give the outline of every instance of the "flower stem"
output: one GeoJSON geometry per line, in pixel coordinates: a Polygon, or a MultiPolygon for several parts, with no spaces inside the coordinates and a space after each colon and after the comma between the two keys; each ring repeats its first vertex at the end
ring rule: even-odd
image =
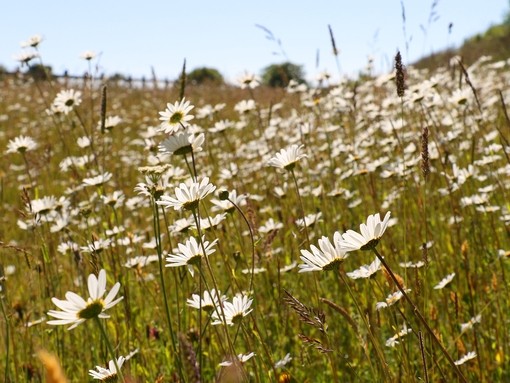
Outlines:
{"type": "Polygon", "coordinates": [[[300,206],[303,222],[304,231],[306,238],[308,248],[309,246],[310,248],[310,241],[307,227],[305,217],[305,212],[304,207],[300,193],[299,188],[295,174],[294,170],[292,168],[290,171],[293,179],[297,194],[300,206]]]}
{"type": "Polygon", "coordinates": [[[462,382],[467,383],[466,379],[453,359],[437,337],[418,308],[407,294],[404,289],[399,282],[393,272],[390,268],[385,260],[374,247],[372,250],[381,263],[385,268],[393,281],[406,300],[411,306],[415,315],[420,321],[423,325],[433,340],[438,346],[443,354],[446,358],[451,366],[455,371],[458,377],[462,382]]]}
{"type": "Polygon", "coordinates": [[[165,283],[164,278],[161,239],[160,234],[161,236],[159,221],[159,210],[157,205],[153,202],[153,207],[154,211],[153,220],[154,230],[157,247],[157,251],[159,268],[161,291],[162,290],[166,316],[171,336],[172,346],[176,360],[177,368],[181,379],[184,383],[184,375],[183,375],[181,362],[177,348],[177,344],[175,335],[172,324],[168,302],[165,283]]]}
{"type": "Polygon", "coordinates": [[[5,322],[6,333],[5,340],[5,351],[6,349],[5,358],[5,372],[4,374],[5,382],[9,382],[9,357],[10,335],[10,323],[8,319],[7,313],[6,313],[3,301],[3,297],[0,296],[0,306],[5,322]]]}
{"type": "Polygon", "coordinates": [[[100,330],[102,336],[106,344],[109,353],[114,363],[117,375],[119,378],[120,382],[124,382],[124,378],[122,373],[118,365],[116,356],[108,337],[99,317],[95,316],[97,317],[94,318],[100,330]]]}

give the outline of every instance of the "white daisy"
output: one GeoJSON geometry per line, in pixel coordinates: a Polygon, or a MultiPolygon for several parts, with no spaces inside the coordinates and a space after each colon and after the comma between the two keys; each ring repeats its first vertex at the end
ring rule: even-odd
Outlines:
{"type": "Polygon", "coordinates": [[[194,270],[193,265],[199,264],[203,256],[208,256],[215,252],[214,246],[218,240],[216,238],[213,242],[205,241],[205,237],[202,237],[202,241],[203,247],[193,236],[183,244],[178,244],[178,251],[174,254],[169,254],[166,260],[167,262],[166,267],[174,267],[187,266],[191,275],[194,276],[194,270]]]}
{"type": "Polygon", "coordinates": [[[223,302],[223,312],[222,314],[221,309],[215,310],[212,315],[212,324],[215,325],[223,324],[231,326],[237,324],[254,309],[250,309],[254,299],[249,299],[247,295],[241,294],[237,294],[233,299],[232,303],[227,301],[223,302]],[[224,318],[221,318],[223,315],[224,312],[224,318]]]}
{"type": "Polygon", "coordinates": [[[299,265],[299,272],[320,271],[334,270],[338,268],[339,264],[343,262],[348,257],[348,253],[339,246],[340,234],[336,232],[333,239],[334,246],[327,237],[323,236],[318,242],[319,248],[311,244],[311,252],[307,250],[301,250],[301,259],[304,263],[299,265]]]}
{"type": "Polygon", "coordinates": [[[220,303],[226,301],[226,296],[222,295],[220,291],[217,291],[213,288],[210,293],[209,291],[205,290],[202,298],[197,294],[192,294],[192,297],[189,299],[187,299],[187,305],[194,308],[198,309],[202,308],[203,311],[209,312],[214,311],[215,307],[219,307],[220,303]]]}
{"type": "Polygon", "coordinates": [[[452,281],[456,274],[454,273],[448,275],[444,278],[435,286],[434,285],[434,289],[442,289],[445,287],[452,281]]]}
{"type": "MultiPolygon", "coordinates": [[[[385,300],[384,302],[377,302],[376,305],[376,309],[378,310],[389,307],[399,301],[403,296],[402,292],[399,290],[394,293],[390,294],[385,300]]],[[[406,289],[404,290],[406,294],[412,290],[410,289],[406,289]]]]}
{"type": "Polygon", "coordinates": [[[81,297],[75,293],[69,291],[65,294],[66,300],[61,300],[53,297],[52,302],[62,311],[52,310],[48,311],[48,315],[58,319],[46,322],[51,325],[72,325],[67,329],[70,330],[89,319],[96,318],[109,318],[109,316],[104,312],[114,306],[123,299],[123,297],[115,298],[120,288],[120,282],[116,283],[104,299],[103,298],[106,291],[106,270],[101,269],[97,278],[94,274],[90,274],[88,278],[88,287],[89,297],[86,301],[81,297]]]}
{"type": "Polygon", "coordinates": [[[379,270],[381,269],[381,261],[377,258],[369,265],[364,265],[362,266],[358,269],[351,272],[347,272],[346,275],[350,278],[352,279],[369,278],[379,270]]]}
{"type": "MultiPolygon", "coordinates": [[[[238,361],[242,364],[246,363],[246,362],[254,356],[257,355],[253,352],[251,352],[247,354],[238,354],[237,357],[238,361]]],[[[232,362],[233,361],[227,360],[220,363],[219,362],[219,366],[227,367],[232,365],[234,363],[232,362]]]]}
{"type": "MultiPolygon", "coordinates": [[[[114,361],[110,360],[108,364],[108,368],[104,368],[100,366],[96,366],[96,370],[89,370],[89,374],[93,379],[100,380],[104,382],[113,382],[117,381],[118,377],[118,372],[114,361]]],[[[119,369],[121,368],[126,359],[125,357],[121,356],[117,359],[117,365],[119,369]]]]}
{"type": "Polygon", "coordinates": [[[285,149],[283,149],[268,161],[267,165],[282,169],[289,170],[289,171],[293,169],[298,161],[308,155],[300,152],[304,145],[299,145],[294,144],[289,147],[285,149]]]}
{"type": "Polygon", "coordinates": [[[205,177],[199,182],[188,182],[188,184],[182,183],[175,189],[175,197],[163,195],[156,203],[167,208],[172,207],[176,210],[186,209],[187,210],[193,210],[197,208],[199,201],[203,199],[208,195],[212,193],[216,188],[213,184],[209,183],[209,178],[205,177]]]}
{"type": "Polygon", "coordinates": [[[361,234],[349,229],[346,233],[342,234],[342,239],[340,242],[340,246],[344,248],[345,251],[364,250],[370,250],[376,246],[388,226],[388,222],[390,218],[390,213],[388,210],[382,222],[379,213],[373,215],[369,215],[366,222],[360,225],[360,230],[361,234]]]}
{"type": "Polygon", "coordinates": [[[188,102],[190,101],[186,101],[184,97],[180,102],[175,102],[172,106],[169,102],[165,111],[159,112],[161,121],[160,130],[164,132],[169,134],[173,134],[181,128],[185,122],[192,120],[195,116],[187,114],[195,107],[188,102]]]}
{"type": "Polygon", "coordinates": [[[8,142],[6,153],[17,153],[15,152],[24,153],[33,150],[37,147],[37,143],[30,137],[21,135],[8,142]]]}
{"type": "Polygon", "coordinates": [[[63,90],[58,93],[52,105],[53,109],[56,111],[66,114],[66,115],[74,109],[74,107],[80,105],[82,100],[81,97],[81,92],[72,89],[68,90],[63,90]]]}
{"type": "Polygon", "coordinates": [[[197,135],[185,132],[181,132],[170,136],[161,143],[159,147],[159,151],[166,154],[175,155],[184,155],[191,152],[197,152],[202,151],[202,146],[204,142],[205,138],[204,132],[197,135]]]}
{"type": "Polygon", "coordinates": [[[477,356],[476,352],[470,351],[472,352],[469,352],[463,356],[458,360],[454,362],[457,366],[461,365],[468,361],[477,357],[477,356]]]}
{"type": "Polygon", "coordinates": [[[93,177],[85,178],[82,180],[83,184],[87,186],[98,186],[106,183],[111,179],[113,175],[109,172],[105,172],[105,173],[93,177]]]}

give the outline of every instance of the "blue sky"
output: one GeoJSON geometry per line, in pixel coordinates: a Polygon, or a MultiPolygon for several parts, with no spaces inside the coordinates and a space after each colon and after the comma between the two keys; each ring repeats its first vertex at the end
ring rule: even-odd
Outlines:
{"type": "Polygon", "coordinates": [[[87,63],[78,56],[87,49],[100,53],[98,64],[101,72],[108,74],[118,73],[150,77],[152,66],[159,77],[173,79],[177,77],[185,57],[188,69],[204,66],[216,68],[230,81],[245,72],[258,73],[267,65],[287,60],[304,66],[307,77],[311,79],[321,70],[326,69],[338,77],[338,71],[332,51],[328,29],[330,24],[340,53],[339,57],[341,73],[353,75],[366,65],[368,55],[373,56],[376,70],[383,72],[390,70],[393,55],[400,49],[405,62],[409,63],[426,54],[452,46],[457,46],[466,38],[502,20],[510,5],[508,0],[402,0],[406,17],[404,34],[401,0],[376,0],[252,1],[198,0],[182,1],[126,0],[122,1],[94,0],[81,1],[3,0],[0,28],[0,63],[11,70],[18,65],[12,57],[21,52],[20,43],[36,33],[45,37],[40,49],[44,64],[51,65],[57,74],[66,70],[73,74],[81,74],[87,70],[87,63]],[[281,53],[277,43],[266,38],[266,33],[255,24],[266,26],[281,42],[286,58],[281,53]],[[437,3],[431,17],[432,3],[437,3]],[[450,33],[448,26],[453,23],[450,33]],[[318,51],[319,63],[316,67],[318,51]]]}

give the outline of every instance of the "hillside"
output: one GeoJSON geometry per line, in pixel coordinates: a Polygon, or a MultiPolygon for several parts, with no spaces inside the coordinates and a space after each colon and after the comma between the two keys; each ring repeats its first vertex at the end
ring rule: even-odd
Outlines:
{"type": "Polygon", "coordinates": [[[486,32],[474,36],[466,40],[461,47],[440,52],[431,55],[423,58],[413,64],[414,67],[422,69],[426,68],[431,69],[435,69],[441,66],[447,65],[450,58],[455,55],[461,55],[464,61],[468,65],[474,62],[481,56],[490,56],[495,60],[504,60],[510,58],[510,24],[506,23],[490,27],[486,32]]]}

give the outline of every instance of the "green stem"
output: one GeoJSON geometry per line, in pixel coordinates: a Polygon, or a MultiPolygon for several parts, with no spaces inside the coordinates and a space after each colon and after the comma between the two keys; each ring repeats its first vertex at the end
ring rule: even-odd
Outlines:
{"type": "Polygon", "coordinates": [[[423,325],[444,356],[445,356],[451,366],[455,371],[458,377],[462,382],[467,383],[466,379],[453,359],[437,337],[418,308],[407,294],[403,288],[393,272],[390,268],[385,260],[374,247],[372,250],[381,263],[385,268],[393,281],[405,299],[411,306],[415,315],[423,325]]]}
{"type": "Polygon", "coordinates": [[[6,326],[5,348],[6,352],[5,359],[5,371],[4,376],[5,382],[9,382],[9,354],[10,348],[9,350],[10,342],[10,323],[8,319],[7,313],[6,313],[3,301],[3,297],[0,297],[0,306],[5,322],[6,326]]]}
{"type": "Polygon", "coordinates": [[[184,377],[181,362],[177,348],[177,343],[174,331],[170,314],[163,271],[163,265],[160,227],[159,222],[159,210],[157,205],[153,201],[153,211],[154,209],[153,221],[156,244],[157,244],[157,251],[159,268],[160,282],[165,308],[166,317],[168,324],[171,336],[172,346],[176,360],[177,368],[181,379],[184,383],[184,377]]]}
{"type": "Polygon", "coordinates": [[[102,336],[106,344],[109,353],[114,363],[116,370],[117,376],[119,377],[120,381],[120,382],[124,382],[124,378],[122,373],[118,365],[116,356],[111,343],[110,342],[108,337],[99,317],[96,316],[94,319],[100,330],[102,336]]]}
{"type": "Polygon", "coordinates": [[[302,218],[303,220],[303,224],[305,236],[306,236],[307,246],[310,247],[310,241],[307,227],[305,217],[305,212],[303,202],[300,193],[299,188],[295,174],[294,170],[292,168],[290,171],[293,179],[297,194],[300,206],[302,218]]]}

